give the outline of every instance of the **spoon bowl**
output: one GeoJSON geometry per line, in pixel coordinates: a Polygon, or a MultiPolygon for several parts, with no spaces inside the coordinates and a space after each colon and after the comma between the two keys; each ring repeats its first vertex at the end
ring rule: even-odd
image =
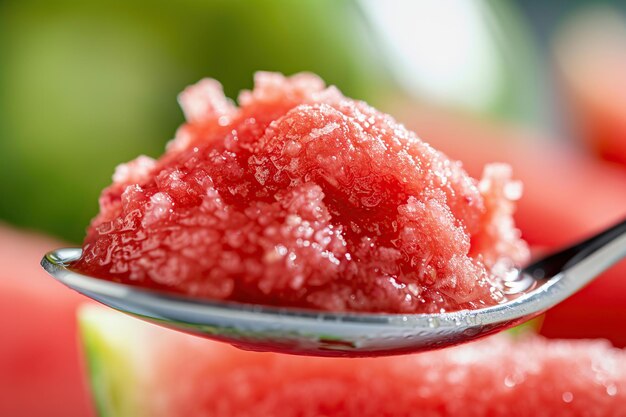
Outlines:
{"type": "Polygon", "coordinates": [[[626,220],[584,241],[538,261],[520,271],[514,279],[506,283],[510,293],[518,295],[506,302],[484,308],[432,314],[389,314],[318,311],[206,300],[117,283],[80,274],[70,268],[72,263],[80,258],[82,252],[80,248],[59,249],[46,254],[41,262],[44,269],[56,279],[71,288],[110,307],[160,325],[204,337],[229,343],[246,350],[269,351],[302,355],[327,356],[379,356],[410,353],[442,348],[466,342],[513,327],[535,317],[572,295],[603,271],[626,256],[626,220]]]}

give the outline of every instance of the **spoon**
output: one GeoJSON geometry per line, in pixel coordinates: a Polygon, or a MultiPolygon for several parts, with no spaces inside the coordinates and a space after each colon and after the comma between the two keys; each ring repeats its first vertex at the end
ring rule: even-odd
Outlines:
{"type": "Polygon", "coordinates": [[[379,356],[432,350],[466,342],[513,327],[537,316],[570,296],[611,266],[626,256],[626,219],[580,243],[548,256],[518,271],[512,279],[505,281],[504,291],[511,295],[508,302],[484,308],[432,314],[386,314],[318,311],[207,300],[126,285],[79,274],[68,267],[81,256],[81,248],[60,249],[47,253],[40,263],[44,269],[56,279],[71,288],[110,307],[163,326],[232,344],[242,349],[319,356],[379,356]]]}

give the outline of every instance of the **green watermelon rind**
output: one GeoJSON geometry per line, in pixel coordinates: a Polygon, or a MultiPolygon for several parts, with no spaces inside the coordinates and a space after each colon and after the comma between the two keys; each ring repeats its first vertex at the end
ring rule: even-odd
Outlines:
{"type": "Polygon", "coordinates": [[[80,337],[85,355],[90,386],[97,413],[101,417],[140,417],[142,413],[138,404],[139,385],[137,368],[138,364],[133,359],[133,354],[127,350],[133,343],[116,344],[116,340],[134,338],[138,335],[132,333],[131,329],[126,329],[125,321],[110,312],[94,306],[84,306],[79,309],[78,316],[80,337]],[[113,332],[117,333],[114,338],[113,332]]]}
{"type": "Polygon", "coordinates": [[[519,325],[509,329],[505,332],[514,337],[526,336],[530,333],[538,334],[540,332],[543,321],[545,316],[541,315],[519,325]]]}

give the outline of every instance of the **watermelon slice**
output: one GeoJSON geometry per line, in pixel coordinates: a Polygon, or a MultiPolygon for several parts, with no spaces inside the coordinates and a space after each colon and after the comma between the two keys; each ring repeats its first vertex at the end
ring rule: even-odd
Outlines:
{"type": "Polygon", "coordinates": [[[102,417],[257,416],[345,416],[496,416],[560,415],[565,416],[622,416],[626,405],[626,352],[613,348],[605,341],[549,341],[534,335],[514,339],[504,335],[445,350],[406,356],[369,359],[338,359],[303,357],[242,351],[225,344],[213,342],[158,327],[107,309],[91,306],[80,311],[80,325],[88,359],[93,392],[102,417]]]}
{"type": "Polygon", "coordinates": [[[588,146],[604,159],[626,165],[626,75],[626,18],[616,10],[604,6],[584,10],[576,14],[561,27],[554,43],[554,50],[560,77],[561,85],[568,99],[572,113],[570,118],[588,146]]]}
{"type": "Polygon", "coordinates": [[[75,313],[76,306],[85,299],[52,279],[39,266],[40,257],[51,248],[62,246],[58,241],[35,234],[16,230],[0,223],[0,338],[0,416],[37,417],[86,417],[92,415],[87,388],[84,380],[82,364],[79,360],[75,313]]]}

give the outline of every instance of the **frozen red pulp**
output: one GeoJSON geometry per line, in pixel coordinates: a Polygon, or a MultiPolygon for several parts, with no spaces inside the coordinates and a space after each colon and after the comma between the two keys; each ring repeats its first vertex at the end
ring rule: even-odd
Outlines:
{"type": "Polygon", "coordinates": [[[215,80],[204,80],[183,92],[180,98],[187,120],[159,161],[144,156],[117,168],[113,184],[102,192],[99,215],[94,219],[84,243],[84,255],[75,267],[82,272],[117,281],[216,299],[341,311],[404,312],[432,312],[497,304],[503,297],[500,287],[502,276],[527,257],[527,248],[513,224],[512,213],[521,189],[506,165],[488,165],[480,181],[469,177],[458,162],[449,159],[391,118],[364,103],[346,98],[334,87],[327,88],[319,78],[306,73],[287,78],[278,74],[258,73],[254,90],[241,93],[238,107],[228,100],[215,80]]]}

